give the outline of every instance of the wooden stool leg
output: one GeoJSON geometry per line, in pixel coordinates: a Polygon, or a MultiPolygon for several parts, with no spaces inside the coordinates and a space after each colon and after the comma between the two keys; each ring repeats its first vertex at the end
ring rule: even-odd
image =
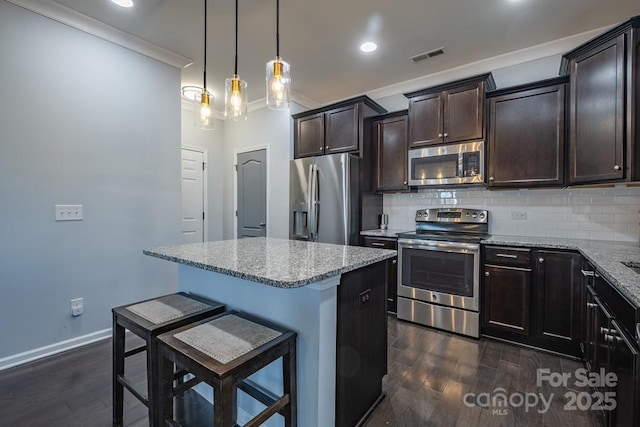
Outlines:
{"type": "Polygon", "coordinates": [[[155,419],[157,414],[156,410],[156,402],[159,391],[159,383],[156,372],[158,371],[158,357],[159,359],[156,340],[151,337],[147,339],[147,359],[146,363],[147,371],[147,397],[149,417],[149,425],[155,425],[155,419]]]}
{"type": "Polygon", "coordinates": [[[235,383],[234,385],[232,378],[225,378],[218,382],[214,388],[214,414],[213,427],[232,427],[235,425],[237,417],[237,388],[235,383]]]}
{"type": "Polygon", "coordinates": [[[114,314],[113,318],[112,355],[113,366],[112,373],[112,395],[113,421],[113,425],[117,426],[121,426],[123,422],[123,403],[124,387],[117,379],[119,375],[124,376],[125,328],[117,324],[117,320],[114,314]]]}
{"type": "Polygon", "coordinates": [[[157,351],[157,369],[156,390],[157,394],[154,400],[154,408],[149,407],[154,414],[153,424],[150,419],[149,425],[153,427],[164,427],[167,419],[173,419],[173,379],[174,363],[167,359],[161,351],[157,351]]]}
{"type": "Polygon", "coordinates": [[[285,427],[297,427],[297,371],[296,348],[296,337],[294,336],[289,342],[289,352],[283,356],[283,391],[285,395],[289,394],[289,403],[285,409],[285,427]]]}

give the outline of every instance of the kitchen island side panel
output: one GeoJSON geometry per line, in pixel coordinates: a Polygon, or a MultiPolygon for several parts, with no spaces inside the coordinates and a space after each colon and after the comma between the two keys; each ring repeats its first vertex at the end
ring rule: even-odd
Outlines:
{"type": "MultiPolygon", "coordinates": [[[[269,286],[185,265],[179,265],[179,289],[183,291],[197,294],[226,304],[227,308],[249,313],[273,321],[298,333],[298,424],[311,427],[335,426],[337,287],[340,281],[340,276],[335,276],[307,286],[296,288],[281,288],[269,286]]],[[[282,377],[281,362],[277,361],[250,377],[257,383],[277,393],[282,393],[282,377]]],[[[255,415],[263,409],[256,402],[241,393],[238,398],[239,422],[243,412],[255,415]]],[[[283,426],[281,417],[275,416],[266,423],[269,427],[283,426]]],[[[212,399],[209,393],[205,398],[212,399]]]]}

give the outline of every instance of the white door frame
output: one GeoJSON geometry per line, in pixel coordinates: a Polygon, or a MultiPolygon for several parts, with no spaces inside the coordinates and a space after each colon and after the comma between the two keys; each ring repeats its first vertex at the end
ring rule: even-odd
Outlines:
{"type": "Polygon", "coordinates": [[[266,161],[266,217],[265,221],[267,225],[266,235],[268,238],[271,234],[270,229],[269,207],[270,193],[269,179],[270,173],[269,148],[269,145],[258,145],[260,146],[247,147],[233,151],[233,210],[232,214],[233,218],[233,234],[235,239],[237,239],[238,218],[236,212],[238,208],[237,189],[238,184],[237,181],[238,154],[250,152],[265,149],[266,161]]]}
{"type": "MultiPolygon", "coordinates": [[[[203,209],[205,218],[203,222],[203,241],[206,242],[209,240],[208,227],[209,216],[208,207],[208,153],[207,149],[185,145],[181,145],[181,150],[187,150],[192,151],[199,152],[203,154],[204,163],[203,178],[203,209]]],[[[181,166],[181,172],[182,170],[182,164],[181,166]]],[[[182,174],[181,177],[182,180],[182,174]]]]}

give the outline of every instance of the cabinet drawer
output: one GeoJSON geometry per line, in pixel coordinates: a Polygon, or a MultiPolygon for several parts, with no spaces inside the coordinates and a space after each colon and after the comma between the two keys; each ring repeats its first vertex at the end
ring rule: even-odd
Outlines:
{"type": "Polygon", "coordinates": [[[503,247],[491,246],[485,248],[485,263],[489,264],[493,264],[513,266],[524,267],[526,268],[531,266],[531,250],[527,248],[519,248],[503,247]]]}
{"type": "Polygon", "coordinates": [[[364,246],[368,247],[372,247],[376,248],[385,249],[397,250],[397,239],[390,238],[386,239],[382,238],[376,238],[364,237],[364,246]]]}

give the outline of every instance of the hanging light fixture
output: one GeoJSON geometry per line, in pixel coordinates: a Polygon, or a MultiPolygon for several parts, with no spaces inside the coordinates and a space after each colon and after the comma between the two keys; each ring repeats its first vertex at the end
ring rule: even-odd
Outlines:
{"type": "Polygon", "coordinates": [[[194,101],[195,119],[196,127],[199,127],[204,130],[214,130],[214,95],[207,90],[206,81],[206,69],[207,47],[207,0],[204,0],[204,56],[203,79],[203,86],[201,93],[197,94],[193,97],[194,101]]]}
{"type": "Polygon", "coordinates": [[[238,66],[238,0],[235,0],[235,16],[236,20],[235,25],[235,53],[234,74],[232,78],[227,78],[225,81],[225,117],[229,117],[236,121],[242,118],[247,119],[247,97],[246,93],[247,89],[247,83],[239,78],[237,70],[238,66]]]}
{"type": "Polygon", "coordinates": [[[291,79],[290,76],[290,65],[280,57],[279,40],[279,0],[276,0],[276,58],[266,64],[266,82],[267,106],[272,109],[280,110],[289,108],[291,79]]]}

